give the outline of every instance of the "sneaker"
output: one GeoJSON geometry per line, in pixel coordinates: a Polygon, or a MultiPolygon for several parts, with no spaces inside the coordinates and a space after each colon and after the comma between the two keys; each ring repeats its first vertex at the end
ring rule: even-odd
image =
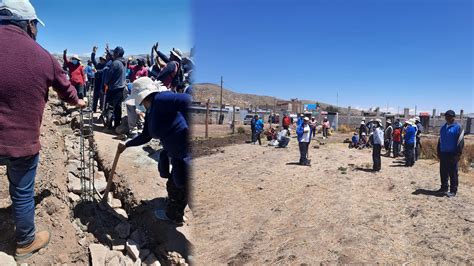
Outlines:
{"type": "Polygon", "coordinates": [[[41,231],[37,233],[36,233],[34,241],[28,245],[21,247],[17,247],[15,255],[15,259],[18,260],[25,259],[33,255],[34,252],[38,251],[43,248],[44,248],[49,244],[50,238],[50,233],[47,231],[41,231]]]}
{"type": "Polygon", "coordinates": [[[165,210],[163,209],[158,209],[154,211],[155,218],[156,218],[159,220],[166,221],[174,224],[177,226],[182,226],[184,223],[184,221],[180,221],[174,220],[168,217],[165,210]]]}
{"type": "Polygon", "coordinates": [[[441,194],[445,194],[449,191],[446,189],[440,188],[440,189],[436,191],[436,193],[441,194]]]}
{"type": "Polygon", "coordinates": [[[452,192],[447,192],[446,195],[448,198],[452,198],[456,196],[456,193],[452,192]]]}

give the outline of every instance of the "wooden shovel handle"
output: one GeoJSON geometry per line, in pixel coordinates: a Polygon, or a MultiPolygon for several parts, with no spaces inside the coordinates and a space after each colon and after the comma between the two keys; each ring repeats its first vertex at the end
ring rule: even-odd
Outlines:
{"type": "Polygon", "coordinates": [[[117,147],[117,149],[113,163],[112,168],[109,174],[109,178],[107,182],[107,184],[102,201],[103,203],[107,203],[108,194],[109,194],[115,171],[120,155],[119,149],[117,147]]]}

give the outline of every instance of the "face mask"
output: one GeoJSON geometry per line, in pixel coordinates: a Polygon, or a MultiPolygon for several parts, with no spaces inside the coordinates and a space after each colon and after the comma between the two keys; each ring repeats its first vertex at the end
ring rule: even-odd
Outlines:
{"type": "Polygon", "coordinates": [[[146,110],[144,106],[142,105],[137,105],[136,108],[138,110],[141,112],[146,113],[146,110]]]}
{"type": "Polygon", "coordinates": [[[72,63],[76,65],[77,63],[78,65],[78,60],[74,59],[70,61],[72,62],[72,63]]]}

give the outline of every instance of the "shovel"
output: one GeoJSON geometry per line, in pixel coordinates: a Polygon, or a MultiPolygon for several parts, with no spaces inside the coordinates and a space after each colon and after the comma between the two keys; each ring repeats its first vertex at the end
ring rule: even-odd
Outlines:
{"type": "Polygon", "coordinates": [[[107,201],[110,190],[115,172],[120,155],[118,148],[113,162],[112,168],[109,175],[109,179],[108,179],[104,194],[104,195],[102,198],[101,205],[107,206],[108,205],[107,201]]]}

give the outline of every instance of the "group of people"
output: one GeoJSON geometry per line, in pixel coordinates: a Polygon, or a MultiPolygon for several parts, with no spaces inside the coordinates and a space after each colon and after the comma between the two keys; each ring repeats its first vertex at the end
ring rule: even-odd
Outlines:
{"type": "MultiPolygon", "coordinates": [[[[373,166],[372,170],[376,172],[381,170],[381,151],[383,147],[386,152],[385,156],[390,157],[392,153],[394,158],[401,156],[405,156],[405,166],[412,167],[419,158],[421,153],[421,135],[424,129],[419,117],[415,117],[407,120],[402,124],[398,118],[393,124],[391,120],[387,119],[384,129],[381,119],[377,119],[370,121],[367,126],[363,120],[359,129],[359,135],[355,131],[350,147],[362,148],[365,147],[372,147],[373,166]]],[[[437,148],[437,155],[440,161],[440,166],[441,188],[437,191],[450,197],[454,197],[457,193],[458,181],[458,163],[462,154],[464,143],[464,132],[461,127],[455,120],[455,112],[449,109],[445,114],[446,123],[441,128],[437,148]]]]}
{"type": "Polygon", "coordinates": [[[106,45],[104,54],[96,58],[98,47],[94,46],[92,50],[91,57],[86,66],[82,66],[80,57],[76,55],[67,58],[67,49],[63,52],[64,68],[67,72],[70,81],[76,89],[80,99],[84,98],[90,90],[92,94],[92,109],[94,113],[99,109],[102,113],[101,120],[108,129],[115,129],[119,127],[122,120],[122,103],[125,102],[127,113],[128,122],[126,126],[128,136],[132,137],[137,135],[139,131],[143,129],[143,122],[145,111],[141,106],[135,106],[133,100],[128,97],[131,92],[133,82],[141,77],[149,77],[160,90],[169,90],[174,92],[192,94],[192,85],[194,64],[192,51],[190,57],[185,57],[179,49],[173,48],[168,56],[159,50],[159,43],[152,45],[151,54],[144,58],[140,57],[136,58],[131,57],[124,59],[124,49],[119,46],[112,50],[106,45]]]}
{"type": "Polygon", "coordinates": [[[189,178],[191,158],[189,143],[190,122],[188,116],[188,108],[191,103],[193,60],[184,56],[178,49],[172,49],[168,57],[158,50],[158,44],[153,46],[150,61],[139,58],[135,60],[124,60],[124,48],[117,46],[114,50],[105,49],[105,54],[96,61],[97,46],[93,48],[91,58],[85,67],[81,63],[81,58],[76,55],[68,58],[66,49],[63,54],[64,66],[36,42],[38,31],[38,24],[45,25],[36,15],[35,9],[28,0],[0,1],[0,55],[2,62],[0,66],[0,119],[2,126],[0,132],[0,165],[6,165],[10,189],[15,226],[16,248],[15,255],[17,259],[27,258],[37,251],[47,246],[51,238],[50,231],[37,231],[35,225],[35,205],[34,194],[36,172],[40,159],[40,130],[43,114],[48,97],[49,87],[53,87],[60,99],[78,108],[85,108],[92,104],[85,101],[89,89],[93,94],[92,108],[95,113],[98,106],[103,111],[102,115],[108,127],[114,128],[119,126],[122,118],[122,104],[125,99],[144,115],[143,131],[127,142],[119,144],[118,150],[121,154],[129,147],[145,144],[153,138],[160,140],[162,147],[158,168],[161,177],[168,179],[167,184],[168,197],[165,209],[156,209],[155,214],[156,218],[179,225],[183,223],[184,210],[188,203],[189,191],[189,178]]]}
{"type": "MultiPolygon", "coordinates": [[[[291,129],[293,123],[293,119],[288,114],[284,114],[281,122],[281,126],[272,127],[272,124],[276,124],[280,123],[280,118],[278,114],[274,115],[270,115],[268,120],[270,127],[266,130],[264,130],[264,126],[263,119],[258,115],[254,115],[251,121],[251,143],[261,145],[261,134],[263,133],[266,137],[269,145],[279,148],[283,148],[287,147],[290,141],[291,129]]],[[[308,155],[309,145],[312,138],[316,137],[317,128],[319,124],[314,116],[308,116],[302,113],[300,114],[296,123],[296,135],[298,142],[300,153],[300,157],[299,164],[310,166],[310,161],[308,155]]],[[[323,139],[329,138],[329,133],[331,126],[327,117],[324,117],[321,124],[323,139]]]]}
{"type": "MultiPolygon", "coordinates": [[[[280,121],[280,114],[273,114],[268,117],[269,128],[265,131],[263,119],[261,119],[259,115],[254,115],[251,121],[251,144],[261,144],[261,133],[265,135],[270,146],[276,146],[281,148],[287,146],[289,142],[293,123],[293,119],[288,114],[284,114],[282,120],[280,121]],[[275,127],[271,124],[277,124],[275,127]],[[281,126],[278,125],[281,121],[281,126]]],[[[319,124],[313,115],[311,117],[300,114],[297,121],[296,128],[303,122],[306,116],[308,119],[308,125],[311,129],[311,137],[313,138],[316,136],[317,128],[319,124]]],[[[321,123],[321,128],[323,139],[329,138],[330,127],[331,129],[330,123],[327,117],[324,117],[321,123]]]]}

